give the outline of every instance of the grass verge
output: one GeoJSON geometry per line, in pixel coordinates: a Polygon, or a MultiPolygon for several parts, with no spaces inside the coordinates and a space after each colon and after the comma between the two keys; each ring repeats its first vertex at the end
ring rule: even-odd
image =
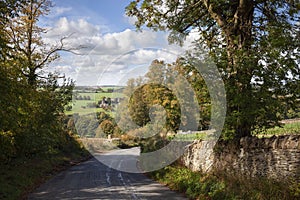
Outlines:
{"type": "Polygon", "coordinates": [[[293,135],[300,134],[300,122],[298,119],[297,121],[293,121],[289,123],[283,123],[283,125],[281,127],[277,126],[276,127],[267,129],[263,131],[259,130],[254,131],[253,134],[260,138],[265,137],[270,137],[276,135],[274,136],[285,135],[293,135]]]}
{"type": "Polygon", "coordinates": [[[87,159],[90,158],[90,154],[86,151],[82,149],[74,152],[70,152],[66,153],[62,152],[54,154],[49,155],[41,155],[34,158],[28,159],[24,159],[19,158],[12,161],[9,165],[5,164],[0,164],[0,199],[12,200],[19,199],[26,199],[26,196],[36,188],[36,187],[50,178],[58,172],[87,159]]]}
{"type": "Polygon", "coordinates": [[[266,130],[266,135],[278,135],[295,134],[300,134],[300,122],[298,121],[299,122],[287,123],[282,126],[284,127],[276,127],[266,130]]]}
{"type": "Polygon", "coordinates": [[[199,172],[194,172],[184,167],[176,165],[165,167],[166,168],[147,174],[152,178],[166,185],[171,189],[184,193],[189,199],[205,200],[209,199],[214,200],[232,200],[237,199],[250,200],[261,200],[270,199],[279,200],[277,199],[285,200],[300,199],[300,187],[299,183],[290,183],[288,184],[272,180],[261,178],[254,178],[252,179],[244,177],[219,173],[211,174],[203,174],[199,172]]]}

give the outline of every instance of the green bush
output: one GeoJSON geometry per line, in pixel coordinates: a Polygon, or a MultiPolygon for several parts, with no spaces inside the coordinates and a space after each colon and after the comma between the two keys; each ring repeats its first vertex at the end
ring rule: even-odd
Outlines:
{"type": "Polygon", "coordinates": [[[6,132],[0,131],[0,161],[4,162],[5,163],[10,161],[12,157],[14,157],[16,153],[15,144],[14,138],[12,133],[10,132],[6,132]]]}

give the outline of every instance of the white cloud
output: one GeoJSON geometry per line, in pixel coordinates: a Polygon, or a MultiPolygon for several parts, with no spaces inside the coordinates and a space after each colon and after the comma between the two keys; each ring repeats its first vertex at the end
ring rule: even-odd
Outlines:
{"type": "Polygon", "coordinates": [[[52,8],[54,9],[51,9],[50,15],[47,16],[51,18],[62,16],[60,15],[68,13],[73,10],[72,9],[71,7],[63,7],[55,6],[55,7],[52,8]]]}
{"type": "Polygon", "coordinates": [[[61,17],[55,24],[54,27],[49,28],[48,33],[44,36],[47,38],[56,38],[61,37],[75,33],[76,35],[81,37],[86,35],[87,36],[91,36],[97,34],[100,30],[100,26],[89,24],[86,20],[82,19],[79,19],[75,21],[73,20],[69,20],[65,17],[61,17]]]}
{"type": "MultiPolygon", "coordinates": [[[[159,33],[146,30],[142,32],[138,32],[128,29],[120,32],[106,33],[107,27],[90,23],[84,19],[71,20],[65,17],[59,18],[45,36],[45,42],[52,44],[59,41],[61,37],[72,35],[64,41],[68,47],[74,47],[83,46],[87,47],[76,52],[81,54],[80,56],[71,54],[63,54],[59,60],[52,64],[54,68],[76,80],[77,84],[82,85],[111,84],[116,84],[123,75],[137,66],[147,68],[154,59],[164,60],[167,62],[174,62],[178,54],[185,49],[174,45],[168,45],[167,38],[167,33],[159,33]]],[[[190,35],[188,44],[196,37],[192,35],[190,35]]],[[[139,73],[145,72],[147,69],[138,69],[139,73]]],[[[137,72],[133,75],[138,75],[137,72]]]]}

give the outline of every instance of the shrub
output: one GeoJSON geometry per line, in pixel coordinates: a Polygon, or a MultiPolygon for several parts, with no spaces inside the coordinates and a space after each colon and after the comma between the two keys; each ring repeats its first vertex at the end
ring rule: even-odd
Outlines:
{"type": "Polygon", "coordinates": [[[12,133],[10,132],[4,132],[0,131],[0,162],[2,163],[6,163],[10,161],[12,157],[14,157],[16,152],[14,138],[12,133]]]}

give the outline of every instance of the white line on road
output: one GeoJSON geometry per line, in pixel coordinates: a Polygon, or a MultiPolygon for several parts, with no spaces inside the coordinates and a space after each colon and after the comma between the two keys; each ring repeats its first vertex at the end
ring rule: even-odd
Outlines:
{"type": "MultiPolygon", "coordinates": [[[[122,173],[121,170],[118,174],[118,177],[121,181],[124,186],[127,190],[128,191],[130,192],[132,197],[134,198],[132,199],[138,200],[139,200],[139,199],[136,193],[138,192],[132,188],[131,185],[132,184],[127,185],[125,181],[124,180],[123,175],[122,177],[122,173]]],[[[120,160],[118,167],[119,170],[123,162],[123,160],[120,160]]],[[[130,182],[128,179],[128,183],[130,183],[130,182]]]]}

